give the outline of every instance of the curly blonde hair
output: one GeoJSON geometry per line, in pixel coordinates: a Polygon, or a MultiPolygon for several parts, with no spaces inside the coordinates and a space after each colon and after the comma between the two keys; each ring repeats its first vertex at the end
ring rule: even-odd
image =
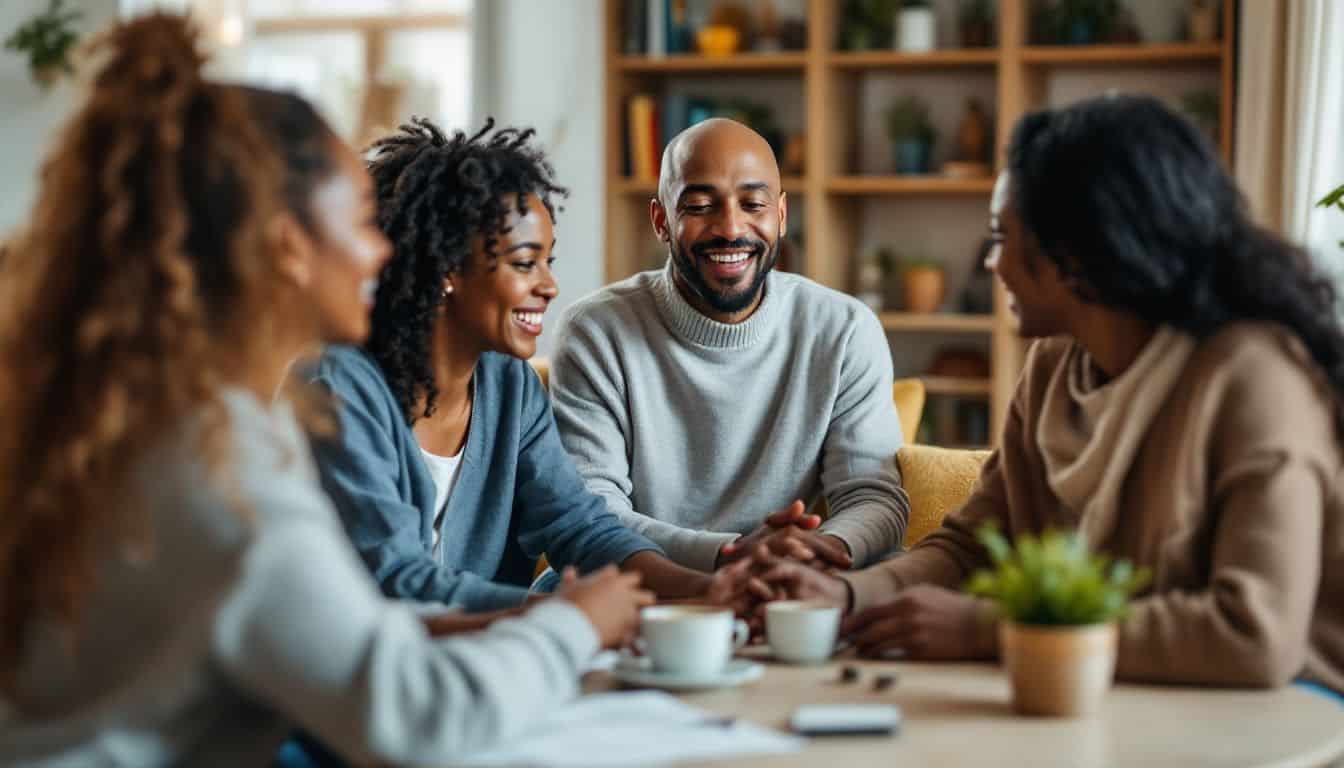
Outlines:
{"type": "Polygon", "coordinates": [[[250,113],[246,90],[205,82],[194,30],[182,17],[158,14],[115,26],[95,43],[93,54],[103,57],[86,101],[66,127],[41,172],[40,194],[27,228],[9,243],[0,274],[0,494],[0,686],[11,688],[28,627],[39,618],[72,624],[94,579],[94,542],[109,537],[130,547],[148,544],[148,521],[127,512],[128,477],[134,463],[183,418],[199,416],[199,448],[208,466],[217,472],[230,435],[219,395],[222,381],[266,342],[273,324],[275,272],[265,229],[271,213],[284,208],[284,163],[250,113]]]}

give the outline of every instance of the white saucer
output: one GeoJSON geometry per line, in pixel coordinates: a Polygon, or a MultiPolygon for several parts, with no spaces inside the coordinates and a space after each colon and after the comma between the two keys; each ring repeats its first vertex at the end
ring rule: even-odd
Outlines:
{"type": "Polygon", "coordinates": [[[620,659],[612,670],[613,676],[621,682],[632,685],[673,690],[694,690],[736,686],[760,679],[764,671],[762,665],[743,659],[731,659],[722,671],[717,674],[706,676],[691,676],[655,671],[649,658],[626,656],[620,659]]]}

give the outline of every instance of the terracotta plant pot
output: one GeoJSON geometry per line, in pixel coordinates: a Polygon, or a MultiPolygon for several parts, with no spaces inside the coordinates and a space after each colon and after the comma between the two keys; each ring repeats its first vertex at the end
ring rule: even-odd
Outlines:
{"type": "Polygon", "coordinates": [[[1098,710],[1113,680],[1116,658],[1117,635],[1114,623],[1067,627],[1023,625],[1005,621],[999,627],[1003,663],[1011,684],[1014,709],[1021,714],[1070,717],[1090,714],[1098,710]]]}
{"type": "Polygon", "coordinates": [[[916,313],[931,313],[937,311],[943,301],[945,293],[945,281],[943,269],[935,267],[913,267],[905,270],[902,275],[903,298],[906,311],[916,313]]]}

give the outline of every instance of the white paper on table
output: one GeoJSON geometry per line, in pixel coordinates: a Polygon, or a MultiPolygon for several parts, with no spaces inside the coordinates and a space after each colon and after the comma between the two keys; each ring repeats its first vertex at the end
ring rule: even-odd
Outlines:
{"type": "Polygon", "coordinates": [[[466,757],[455,766],[544,766],[550,768],[602,768],[606,766],[646,766],[707,759],[796,752],[806,743],[804,739],[740,721],[728,726],[713,723],[715,714],[690,706],[666,693],[647,691],[596,694],[580,698],[498,748],[466,757]]]}

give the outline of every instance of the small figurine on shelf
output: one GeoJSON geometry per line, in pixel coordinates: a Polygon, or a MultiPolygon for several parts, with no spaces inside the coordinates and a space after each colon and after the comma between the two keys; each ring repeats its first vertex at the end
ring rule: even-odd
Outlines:
{"type": "Polygon", "coordinates": [[[893,103],[885,113],[888,135],[892,142],[897,174],[922,174],[928,172],[931,152],[936,136],[928,115],[928,104],[915,95],[907,95],[893,103]]]}
{"type": "Polygon", "coordinates": [[[720,27],[726,26],[731,27],[737,31],[737,43],[736,50],[748,51],[754,49],[755,43],[752,14],[742,3],[729,0],[723,0],[715,5],[709,16],[709,25],[720,27]]]}
{"type": "Polygon", "coordinates": [[[761,52],[779,52],[782,48],[780,22],[774,0],[757,0],[756,14],[757,18],[756,23],[757,35],[755,50],[761,52]]]}
{"type": "Polygon", "coordinates": [[[807,49],[807,28],[806,21],[799,17],[787,17],[780,22],[780,42],[783,49],[789,51],[798,51],[807,49]]]}
{"type": "Polygon", "coordinates": [[[904,52],[928,52],[937,48],[936,39],[937,19],[929,0],[904,0],[897,22],[896,36],[893,47],[904,52]]]}
{"type": "Polygon", "coordinates": [[[959,13],[959,21],[960,45],[965,48],[979,48],[992,46],[994,17],[991,0],[962,0],[959,13]]]}
{"type": "Polygon", "coordinates": [[[977,99],[971,98],[967,100],[967,111],[959,126],[957,136],[958,157],[943,164],[943,174],[956,178],[982,178],[989,175],[990,169],[986,159],[988,155],[990,122],[977,99]]]}

